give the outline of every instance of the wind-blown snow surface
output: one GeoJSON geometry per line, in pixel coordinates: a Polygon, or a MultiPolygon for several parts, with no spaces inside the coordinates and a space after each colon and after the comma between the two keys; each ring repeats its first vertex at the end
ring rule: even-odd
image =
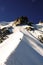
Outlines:
{"type": "Polygon", "coordinates": [[[8,65],[43,65],[43,45],[41,45],[41,43],[33,36],[27,31],[22,27],[15,27],[14,31],[13,29],[14,33],[10,35],[9,34],[9,38],[5,40],[1,45],[0,43],[0,65],[5,65],[3,64],[8,65]]]}

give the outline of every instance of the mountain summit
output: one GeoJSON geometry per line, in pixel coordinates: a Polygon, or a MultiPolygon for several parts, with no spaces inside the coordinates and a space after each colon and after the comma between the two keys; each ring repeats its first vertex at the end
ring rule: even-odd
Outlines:
{"type": "Polygon", "coordinates": [[[0,30],[0,65],[43,65],[43,29],[42,31],[43,27],[43,26],[38,24],[32,24],[32,26],[29,22],[27,17],[21,17],[19,18],[14,21],[10,22],[6,25],[2,26],[4,25],[0,26],[1,27],[0,30]]]}

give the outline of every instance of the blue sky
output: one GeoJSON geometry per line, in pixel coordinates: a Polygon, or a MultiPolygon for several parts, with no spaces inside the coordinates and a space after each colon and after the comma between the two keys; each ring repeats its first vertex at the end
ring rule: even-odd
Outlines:
{"type": "Polygon", "coordinates": [[[29,20],[34,22],[37,23],[40,19],[43,20],[43,0],[0,0],[0,21],[10,21],[14,20],[18,17],[22,16],[26,16],[30,19],[29,20]]]}

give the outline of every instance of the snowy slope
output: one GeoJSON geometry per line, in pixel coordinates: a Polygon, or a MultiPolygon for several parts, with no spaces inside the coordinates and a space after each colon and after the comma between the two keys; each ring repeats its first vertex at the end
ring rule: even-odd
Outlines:
{"type": "Polygon", "coordinates": [[[36,25],[33,24],[34,27],[38,29],[38,30],[43,32],[43,24],[34,24],[36,25]]]}
{"type": "Polygon", "coordinates": [[[0,65],[5,65],[3,64],[8,65],[43,65],[43,45],[40,44],[42,43],[38,41],[35,37],[30,34],[30,32],[26,31],[27,30],[23,28],[26,26],[21,26],[17,27],[14,27],[13,33],[14,32],[13,34],[9,35],[9,38],[5,40],[1,45],[0,43],[0,65]]]}
{"type": "Polygon", "coordinates": [[[0,45],[0,63],[5,61],[5,60],[12,52],[16,47],[16,45],[17,47],[20,41],[20,37],[22,40],[23,34],[21,32],[17,31],[16,32],[9,36],[10,37],[1,44],[0,45]]]}

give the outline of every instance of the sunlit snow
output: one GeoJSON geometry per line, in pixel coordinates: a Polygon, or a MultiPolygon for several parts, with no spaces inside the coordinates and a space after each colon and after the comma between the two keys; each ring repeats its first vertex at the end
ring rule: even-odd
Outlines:
{"type": "MultiPolygon", "coordinates": [[[[43,65],[43,44],[38,40],[34,37],[36,33],[32,33],[31,35],[31,32],[27,31],[25,28],[29,26],[20,26],[16,27],[16,25],[13,30],[13,33],[7,37],[10,37],[4,41],[2,41],[4,42],[0,44],[0,65],[43,65]]],[[[13,23],[9,24],[10,25],[13,23]]],[[[38,35],[39,33],[36,34],[38,35]]],[[[35,31],[37,32],[39,31],[35,31]]]]}

